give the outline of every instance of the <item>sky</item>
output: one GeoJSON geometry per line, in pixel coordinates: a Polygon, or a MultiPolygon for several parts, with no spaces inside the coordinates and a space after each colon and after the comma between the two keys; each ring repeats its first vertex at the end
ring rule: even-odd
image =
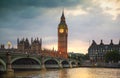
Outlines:
{"type": "Polygon", "coordinates": [[[92,42],[92,40],[95,40],[97,44],[99,44],[101,39],[102,39],[105,44],[109,44],[111,39],[113,40],[114,44],[118,44],[120,39],[120,0],[0,0],[0,44],[5,44],[7,48],[7,43],[9,40],[12,44],[12,48],[17,46],[17,38],[22,39],[24,36],[24,38],[28,38],[30,40],[32,36],[35,40],[36,37],[41,38],[42,38],[43,44],[42,43],[42,48],[53,49],[57,50],[57,40],[58,42],[57,29],[58,25],[60,22],[60,18],[62,14],[62,10],[64,9],[64,13],[68,27],[68,52],[84,53],[84,54],[88,52],[88,48],[92,42]]]}

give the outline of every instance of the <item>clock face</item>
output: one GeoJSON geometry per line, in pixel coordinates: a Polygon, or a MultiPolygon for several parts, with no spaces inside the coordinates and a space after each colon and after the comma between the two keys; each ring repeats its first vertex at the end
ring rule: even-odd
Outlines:
{"type": "Polygon", "coordinates": [[[62,33],[64,32],[64,29],[59,29],[59,32],[62,33]]]}

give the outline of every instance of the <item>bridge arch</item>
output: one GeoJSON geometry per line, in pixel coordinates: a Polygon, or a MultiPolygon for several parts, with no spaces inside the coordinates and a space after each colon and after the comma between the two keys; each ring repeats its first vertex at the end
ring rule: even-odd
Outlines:
{"type": "Polygon", "coordinates": [[[76,67],[77,65],[76,66],[76,61],[71,61],[71,63],[72,67],[76,67]]]}
{"type": "Polygon", "coordinates": [[[41,69],[41,64],[40,60],[34,57],[16,57],[18,58],[14,58],[11,63],[12,63],[13,70],[14,69],[41,69]]]}
{"type": "Polygon", "coordinates": [[[60,66],[59,65],[59,61],[57,59],[53,58],[48,58],[44,60],[45,69],[46,68],[59,68],[60,66]]]}
{"type": "Polygon", "coordinates": [[[77,64],[73,61],[70,63],[73,65],[77,64]]]}
{"type": "Polygon", "coordinates": [[[6,69],[6,64],[1,58],[0,60],[0,71],[5,71],[6,69]]]}
{"type": "Polygon", "coordinates": [[[81,63],[80,62],[77,63],[78,65],[79,68],[81,65],[81,63]]]}
{"type": "Polygon", "coordinates": [[[70,67],[69,61],[67,60],[62,60],[61,63],[63,68],[67,68],[70,67]]]}
{"type": "Polygon", "coordinates": [[[32,57],[19,57],[12,59],[11,63],[15,62],[17,60],[26,58],[31,59],[37,61],[41,66],[41,63],[39,59],[32,57]]]}
{"type": "Polygon", "coordinates": [[[46,61],[53,60],[57,62],[59,65],[59,60],[58,60],[55,58],[48,58],[44,59],[44,63],[43,61],[44,65],[46,61]]]}

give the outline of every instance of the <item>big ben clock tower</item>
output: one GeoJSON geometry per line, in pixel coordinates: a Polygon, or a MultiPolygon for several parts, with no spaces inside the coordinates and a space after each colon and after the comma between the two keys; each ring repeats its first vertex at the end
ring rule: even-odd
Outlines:
{"type": "Polygon", "coordinates": [[[65,19],[64,15],[64,11],[63,10],[60,22],[58,26],[58,51],[59,55],[63,58],[68,58],[67,49],[67,41],[68,33],[68,29],[65,19]]]}

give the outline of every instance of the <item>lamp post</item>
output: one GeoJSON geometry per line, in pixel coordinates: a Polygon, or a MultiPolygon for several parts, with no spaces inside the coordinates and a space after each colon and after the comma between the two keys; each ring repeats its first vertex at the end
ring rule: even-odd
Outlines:
{"type": "Polygon", "coordinates": [[[9,50],[12,45],[10,41],[7,42],[7,43],[8,48],[9,50]]]}
{"type": "Polygon", "coordinates": [[[9,78],[7,77],[12,78],[14,77],[14,70],[12,69],[11,58],[11,54],[10,49],[12,45],[10,41],[7,42],[8,50],[6,54],[6,62],[7,60],[6,65],[6,75],[7,73],[6,77],[9,78]]]}

